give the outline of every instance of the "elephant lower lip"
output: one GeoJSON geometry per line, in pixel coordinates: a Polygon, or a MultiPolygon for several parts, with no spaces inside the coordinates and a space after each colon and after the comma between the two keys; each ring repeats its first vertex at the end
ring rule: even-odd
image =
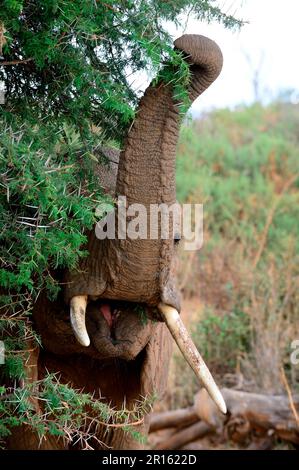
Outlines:
{"type": "Polygon", "coordinates": [[[100,299],[98,300],[89,302],[86,313],[86,326],[91,341],[91,345],[97,352],[98,359],[118,358],[126,360],[133,360],[147,344],[150,338],[153,321],[147,315],[147,308],[139,304],[134,304],[130,302],[109,300],[110,299],[100,299]]]}

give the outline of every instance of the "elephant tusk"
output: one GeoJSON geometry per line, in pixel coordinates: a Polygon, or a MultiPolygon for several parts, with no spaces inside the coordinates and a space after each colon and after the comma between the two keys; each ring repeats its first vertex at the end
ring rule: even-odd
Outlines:
{"type": "Polygon", "coordinates": [[[170,306],[163,303],[159,303],[158,308],[162,314],[168,328],[184,357],[195,373],[197,377],[205,387],[209,394],[223,414],[226,414],[227,408],[224,399],[209,370],[193,342],[183,323],[177,310],[170,306]]]}
{"type": "Polygon", "coordinates": [[[81,345],[88,347],[90,344],[90,340],[86,329],[85,320],[85,316],[87,304],[87,295],[79,295],[73,297],[70,302],[70,319],[72,327],[74,333],[76,338],[81,345]]]}

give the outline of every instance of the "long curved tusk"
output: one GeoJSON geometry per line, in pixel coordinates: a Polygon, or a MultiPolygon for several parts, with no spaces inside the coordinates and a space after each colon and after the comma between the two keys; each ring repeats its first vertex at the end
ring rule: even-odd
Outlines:
{"type": "Polygon", "coordinates": [[[90,340],[86,329],[85,320],[85,316],[87,304],[87,295],[79,295],[73,297],[70,302],[70,317],[72,328],[76,338],[81,345],[88,347],[90,344],[90,340]]]}
{"type": "Polygon", "coordinates": [[[197,377],[202,383],[222,413],[226,415],[227,409],[224,399],[209,370],[198,351],[185,327],[177,310],[171,306],[161,303],[157,306],[164,318],[165,322],[184,357],[195,373],[197,377]]]}

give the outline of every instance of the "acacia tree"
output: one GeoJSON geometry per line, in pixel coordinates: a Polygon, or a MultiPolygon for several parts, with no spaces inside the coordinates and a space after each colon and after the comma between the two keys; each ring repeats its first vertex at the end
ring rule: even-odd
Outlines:
{"type": "Polygon", "coordinates": [[[185,89],[189,79],[188,68],[180,54],[172,49],[172,39],[167,31],[166,22],[179,24],[181,16],[192,13],[196,19],[210,21],[215,20],[230,28],[239,27],[241,22],[223,12],[209,0],[2,0],[0,15],[0,79],[5,85],[5,103],[0,106],[0,291],[0,335],[5,340],[6,359],[1,368],[2,386],[0,390],[0,438],[8,435],[11,427],[26,423],[41,432],[63,433],[65,425],[70,427],[75,415],[77,424],[86,404],[94,406],[102,418],[111,419],[112,414],[102,405],[96,404],[86,395],[76,393],[52,377],[47,378],[38,387],[54,418],[50,424],[35,416],[30,404],[31,389],[24,385],[24,364],[29,341],[39,341],[31,327],[30,318],[31,307],[41,290],[47,290],[49,296],[56,296],[60,287],[52,276],[52,270],[74,267],[79,258],[85,254],[81,247],[85,241],[84,231],[95,223],[95,207],[106,198],[93,180],[93,164],[101,159],[99,150],[103,144],[121,146],[124,135],[132,122],[139,94],[134,88],[133,80],[137,72],[146,70],[150,75],[159,74],[167,81],[175,75],[174,91],[183,111],[187,96],[185,89]],[[68,416],[59,417],[59,407],[52,406],[66,399],[69,404],[68,416]]]}

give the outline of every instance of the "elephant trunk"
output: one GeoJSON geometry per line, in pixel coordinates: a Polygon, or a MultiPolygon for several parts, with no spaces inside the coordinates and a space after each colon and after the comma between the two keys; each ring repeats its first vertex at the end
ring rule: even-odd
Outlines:
{"type": "Polygon", "coordinates": [[[216,80],[221,71],[223,63],[223,58],[221,50],[215,42],[206,37],[197,35],[188,35],[186,34],[177,39],[174,43],[176,48],[182,51],[187,61],[190,65],[191,77],[191,82],[189,88],[189,94],[191,102],[195,100],[200,95],[216,80]]]}
{"type": "MultiPolygon", "coordinates": [[[[171,213],[169,219],[169,239],[162,239],[159,232],[160,227],[158,222],[158,237],[150,237],[150,230],[152,221],[150,217],[152,205],[159,206],[163,204],[168,208],[176,202],[175,179],[175,156],[181,118],[178,104],[174,98],[172,85],[161,81],[156,85],[149,86],[140,102],[135,120],[128,134],[123,152],[120,157],[116,189],[116,196],[125,196],[127,208],[137,204],[145,210],[147,219],[141,222],[145,227],[145,237],[118,237],[114,239],[98,240],[94,232],[89,235],[88,249],[90,256],[81,261],[80,271],[66,274],[65,302],[77,295],[86,295],[90,298],[102,296],[107,298],[140,302],[156,305],[161,301],[179,310],[179,303],[171,281],[172,261],[174,257],[174,241],[171,236],[173,231],[173,218],[171,213]]],[[[181,51],[190,67],[191,79],[189,87],[189,95],[192,102],[217,78],[222,66],[222,55],[218,46],[211,40],[203,36],[193,35],[184,35],[175,41],[176,49],[181,51]]],[[[135,215],[131,213],[126,219],[126,223],[135,215]]]]}
{"type": "MultiPolygon", "coordinates": [[[[130,203],[139,203],[143,204],[164,202],[169,204],[175,202],[175,163],[176,147],[179,133],[180,115],[178,106],[173,95],[172,85],[160,82],[156,85],[149,87],[141,100],[135,121],[129,132],[124,150],[121,155],[119,167],[116,191],[117,195],[125,195],[130,203]]],[[[192,102],[212,84],[219,74],[222,67],[222,55],[221,51],[215,42],[203,36],[195,35],[184,35],[175,41],[175,48],[183,52],[185,58],[190,65],[191,79],[189,87],[189,97],[192,102]]]]}
{"type": "MultiPolygon", "coordinates": [[[[81,344],[88,345],[89,341],[85,326],[85,313],[88,297],[99,296],[103,298],[142,302],[158,307],[164,320],[185,358],[222,412],[226,413],[226,407],[220,392],[211,375],[182,323],[179,314],[180,309],[176,291],[172,284],[171,265],[174,258],[174,239],[171,235],[173,227],[173,216],[168,218],[168,238],[161,237],[161,222],[157,223],[159,232],[157,237],[151,237],[151,209],[162,204],[168,209],[176,202],[175,179],[175,160],[180,120],[179,106],[173,95],[172,85],[160,81],[157,85],[150,86],[141,100],[135,121],[129,131],[124,150],[121,154],[116,187],[116,196],[124,196],[127,208],[138,212],[142,209],[144,218],[138,223],[146,226],[146,232],[143,237],[130,237],[127,231],[126,236],[99,243],[94,237],[90,240],[89,249],[91,255],[85,264],[87,276],[77,291],[71,302],[71,320],[76,335],[81,344]]],[[[222,53],[214,42],[202,36],[194,35],[184,35],[175,41],[175,47],[183,53],[190,66],[191,80],[189,87],[189,96],[192,102],[218,77],[222,66],[222,53]]],[[[130,212],[126,217],[126,225],[131,221],[135,214],[130,212]]],[[[120,221],[120,208],[117,215],[120,221]]]]}
{"type": "MultiPolygon", "coordinates": [[[[176,147],[178,139],[181,119],[179,107],[173,95],[173,85],[161,82],[156,85],[151,85],[146,91],[140,103],[136,118],[128,134],[125,147],[120,158],[116,190],[116,194],[126,197],[127,206],[134,204],[142,204],[148,213],[147,240],[128,239],[116,241],[118,257],[115,268],[120,274],[116,284],[118,296],[123,294],[125,298],[131,297],[134,301],[134,291],[139,300],[155,304],[161,300],[166,303],[179,308],[175,290],[168,280],[173,256],[173,239],[170,235],[172,230],[171,220],[169,224],[169,240],[154,240],[149,238],[150,208],[152,204],[159,205],[164,204],[169,207],[176,202],[175,173],[176,147]],[[126,282],[130,280],[131,286],[126,282]]],[[[175,41],[175,47],[182,52],[190,67],[191,79],[189,87],[189,96],[192,103],[218,76],[222,67],[222,54],[218,46],[211,40],[203,36],[193,35],[184,35],[175,41]]]]}
{"type": "MultiPolygon", "coordinates": [[[[172,85],[161,81],[156,85],[149,86],[140,102],[135,120],[128,134],[123,152],[120,157],[116,189],[116,196],[125,196],[127,207],[136,204],[142,205],[147,214],[146,226],[146,237],[134,239],[127,236],[125,240],[118,237],[114,240],[98,240],[94,231],[90,234],[87,248],[90,255],[81,262],[80,271],[67,273],[66,278],[65,298],[67,303],[76,295],[87,295],[91,298],[101,296],[106,298],[141,302],[156,305],[161,301],[179,309],[179,303],[170,279],[171,263],[174,257],[174,240],[170,237],[166,239],[152,239],[149,235],[151,205],[164,205],[169,207],[176,202],[175,179],[175,156],[181,118],[178,104],[174,98],[172,85]]],[[[193,35],[184,35],[175,41],[175,47],[182,52],[190,67],[191,79],[189,87],[189,95],[192,102],[217,78],[222,66],[222,55],[218,46],[211,40],[203,36],[193,35]]],[[[172,229],[170,219],[169,234],[172,229]]]]}

